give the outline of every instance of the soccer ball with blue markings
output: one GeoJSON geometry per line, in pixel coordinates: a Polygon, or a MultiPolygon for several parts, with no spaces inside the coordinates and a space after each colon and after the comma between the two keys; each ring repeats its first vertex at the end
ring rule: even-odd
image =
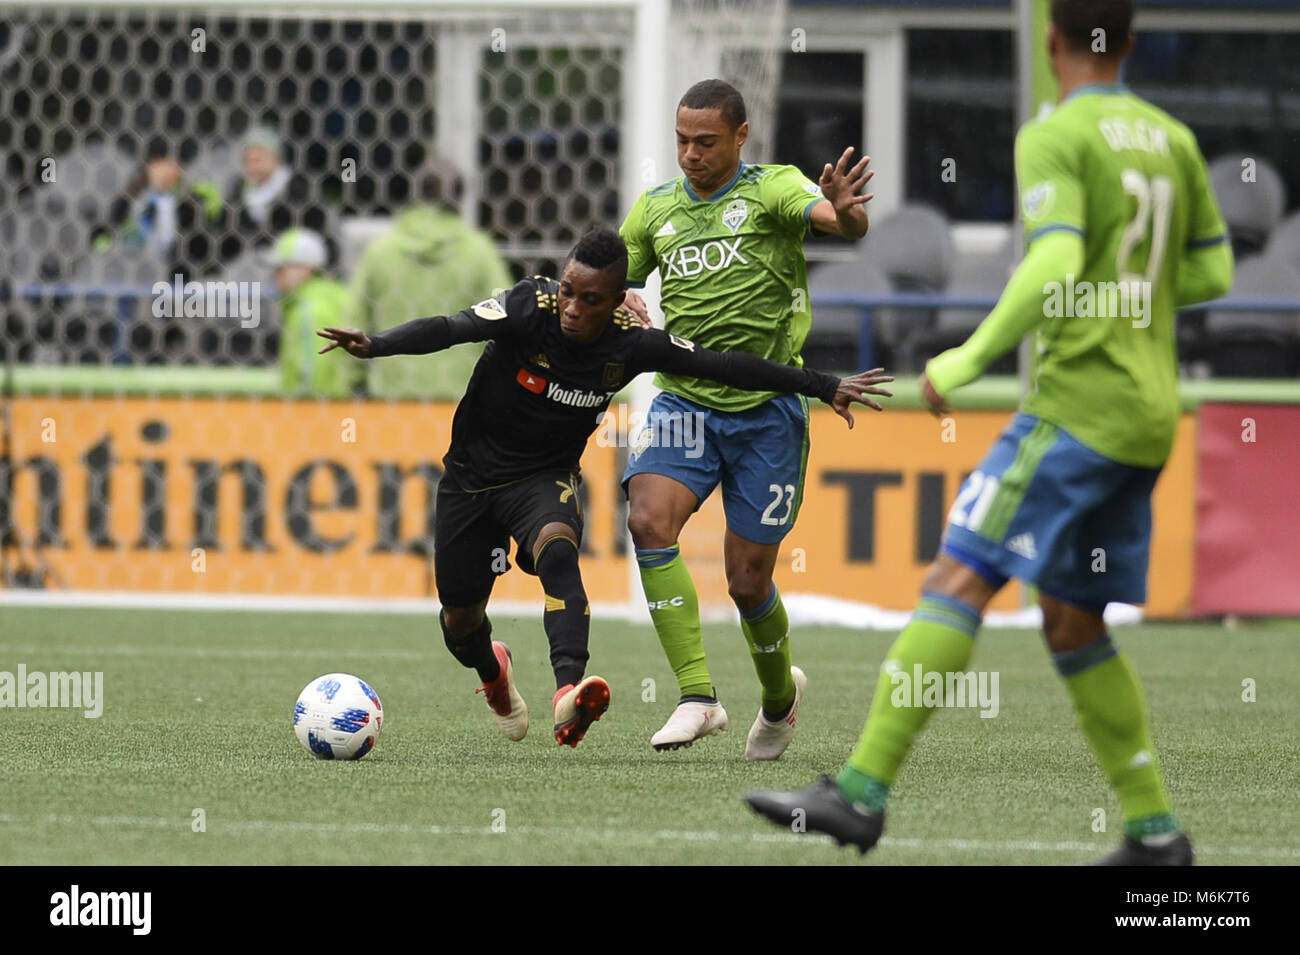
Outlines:
{"type": "Polygon", "coordinates": [[[293,722],[296,736],[307,750],[320,759],[354,760],[362,758],[373,748],[381,733],[384,715],[379,697],[371,686],[356,676],[340,673],[330,673],[311,681],[300,694],[294,708],[293,722]]]}

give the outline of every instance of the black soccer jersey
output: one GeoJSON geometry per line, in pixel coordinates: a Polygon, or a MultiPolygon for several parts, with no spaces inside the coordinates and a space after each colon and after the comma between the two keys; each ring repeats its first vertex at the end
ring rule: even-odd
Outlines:
{"type": "Polygon", "coordinates": [[[747,353],[711,351],[660,330],[642,328],[632,315],[619,309],[599,339],[585,344],[568,340],[559,325],[558,281],[535,276],[520,282],[500,298],[483,301],[454,315],[418,319],[371,336],[370,358],[398,354],[428,354],[463,342],[488,341],[454,417],[451,443],[443,464],[465,490],[475,491],[503,485],[549,468],[577,469],[582,451],[613,396],[638,374],[654,370],[709,379],[748,390],[799,393],[831,402],[840,379],[820,372],[777,364],[747,353]]]}

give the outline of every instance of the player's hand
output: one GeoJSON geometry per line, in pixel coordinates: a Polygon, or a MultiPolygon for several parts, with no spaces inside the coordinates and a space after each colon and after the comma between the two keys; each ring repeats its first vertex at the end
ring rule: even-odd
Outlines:
{"type": "Polygon", "coordinates": [[[649,313],[648,308],[643,298],[635,290],[627,290],[622,306],[634,315],[638,320],[642,328],[655,328],[649,313]]]}
{"type": "Polygon", "coordinates": [[[892,392],[875,386],[894,381],[894,377],[884,375],[881,367],[842,379],[831,404],[834,410],[847,421],[850,429],[854,427],[854,417],[849,407],[854,403],[862,404],[877,411],[883,411],[882,405],[866,396],[873,395],[892,397],[892,392]]]}
{"type": "Polygon", "coordinates": [[[371,343],[369,337],[363,332],[357,329],[342,329],[327,327],[317,331],[317,335],[328,340],[329,344],[319,350],[318,354],[323,354],[341,346],[350,354],[358,358],[369,358],[371,343]]]}
{"type": "Polygon", "coordinates": [[[927,375],[923,372],[920,381],[920,390],[922,399],[931,412],[937,417],[942,417],[951,413],[951,408],[946,399],[935,390],[927,375]]]}
{"type": "Polygon", "coordinates": [[[833,167],[830,163],[825,164],[819,183],[823,197],[830,201],[838,218],[859,206],[863,206],[874,197],[874,193],[858,195],[874,175],[874,170],[868,169],[871,157],[865,156],[850,168],[849,164],[855,149],[849,146],[841,155],[833,167]]]}

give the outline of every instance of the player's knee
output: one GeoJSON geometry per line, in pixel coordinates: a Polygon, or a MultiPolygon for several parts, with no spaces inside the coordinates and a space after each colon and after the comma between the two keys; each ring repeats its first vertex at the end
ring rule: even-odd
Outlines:
{"type": "Polygon", "coordinates": [[[771,585],[770,579],[758,573],[741,572],[731,576],[728,581],[729,596],[742,613],[747,613],[759,608],[767,598],[771,585]]]}
{"type": "Polygon", "coordinates": [[[532,553],[534,566],[540,574],[544,556],[550,553],[549,562],[554,563],[558,561],[566,562],[571,561],[576,565],[578,552],[578,542],[576,532],[567,524],[560,522],[553,522],[544,526],[538,533],[533,546],[532,553]]]}
{"type": "Polygon", "coordinates": [[[555,535],[540,545],[535,560],[536,571],[548,598],[547,610],[564,608],[553,608],[550,601],[557,600],[564,604],[586,607],[586,595],[580,572],[578,551],[576,539],[562,535],[555,535]]]}
{"type": "Polygon", "coordinates": [[[1040,596],[1040,604],[1043,614],[1043,635],[1052,653],[1065,653],[1080,649],[1105,638],[1107,634],[1105,623],[1101,614],[1085,608],[1075,606],[1044,596],[1040,596]]]}
{"type": "Polygon", "coordinates": [[[628,527],[635,546],[640,549],[653,549],[670,547],[677,541],[670,515],[665,511],[644,507],[633,506],[629,510],[628,527]]]}
{"type": "Polygon", "coordinates": [[[923,581],[922,589],[924,593],[934,593],[960,600],[982,612],[998,590],[971,567],[942,553],[930,567],[923,581]]]}

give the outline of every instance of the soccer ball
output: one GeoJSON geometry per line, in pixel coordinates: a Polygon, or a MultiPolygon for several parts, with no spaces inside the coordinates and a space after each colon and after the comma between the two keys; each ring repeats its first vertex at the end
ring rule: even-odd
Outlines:
{"type": "Polygon", "coordinates": [[[294,707],[293,725],[298,739],[307,750],[320,759],[360,759],[370,751],[379,738],[383,723],[382,705],[377,694],[367,683],[355,676],[341,673],[330,673],[313,680],[303,689],[294,707]]]}

